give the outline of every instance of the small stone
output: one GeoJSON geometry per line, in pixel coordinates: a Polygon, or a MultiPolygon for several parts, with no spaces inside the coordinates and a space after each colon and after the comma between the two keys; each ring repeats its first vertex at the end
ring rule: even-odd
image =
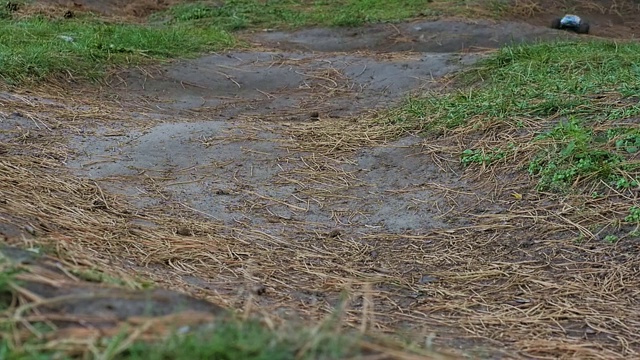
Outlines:
{"type": "Polygon", "coordinates": [[[225,190],[221,189],[217,189],[215,192],[216,195],[229,195],[229,192],[225,190]]]}
{"type": "Polygon", "coordinates": [[[327,237],[331,238],[335,238],[340,236],[341,234],[340,230],[336,229],[335,229],[328,233],[327,237]]]}
{"type": "Polygon", "coordinates": [[[64,41],[67,42],[74,42],[74,38],[69,36],[63,35],[59,35],[58,37],[64,41]]]}
{"type": "Polygon", "coordinates": [[[378,257],[378,252],[375,250],[374,250],[370,252],[370,257],[375,259],[376,258],[378,257]]]}
{"type": "Polygon", "coordinates": [[[420,278],[419,283],[421,284],[425,284],[434,282],[439,280],[435,277],[433,277],[428,275],[424,275],[420,278]]]}
{"type": "Polygon", "coordinates": [[[179,228],[178,228],[176,232],[178,235],[185,236],[192,236],[193,234],[193,232],[188,227],[184,226],[179,228]]]}
{"type": "Polygon", "coordinates": [[[266,292],[266,288],[265,286],[261,284],[257,284],[252,287],[251,292],[256,295],[260,296],[265,294],[266,292]]]}
{"type": "Polygon", "coordinates": [[[36,234],[36,230],[30,225],[25,225],[24,228],[25,231],[33,236],[37,235],[36,234]]]}
{"type": "Polygon", "coordinates": [[[311,112],[309,116],[311,120],[318,120],[319,118],[319,112],[315,111],[313,112],[311,112]]]}

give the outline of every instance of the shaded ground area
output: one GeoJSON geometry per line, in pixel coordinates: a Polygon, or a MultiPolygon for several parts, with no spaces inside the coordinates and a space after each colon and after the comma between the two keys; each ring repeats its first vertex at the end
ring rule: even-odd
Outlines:
{"type": "Polygon", "coordinates": [[[402,127],[379,122],[382,112],[413,91],[438,89],[445,77],[482,57],[482,50],[511,43],[574,36],[540,27],[507,23],[437,21],[373,26],[360,30],[305,30],[289,34],[274,32],[253,36],[261,51],[231,52],[173,64],[165,69],[135,70],[113,79],[109,91],[119,95],[101,104],[69,104],[64,98],[54,99],[35,117],[42,100],[29,93],[2,99],[13,111],[4,114],[7,126],[5,155],[20,157],[20,165],[2,161],[3,187],[22,189],[4,202],[3,213],[14,212],[63,253],[82,254],[89,261],[136,274],[218,304],[235,308],[256,307],[285,318],[320,319],[340,305],[340,292],[348,291],[345,320],[348,324],[385,332],[405,331],[440,346],[457,348],[465,356],[495,358],[555,357],[576,358],[626,358],[638,355],[637,316],[627,310],[637,307],[637,293],[626,285],[634,283],[633,256],[580,246],[570,239],[579,227],[568,218],[581,204],[554,203],[526,188],[527,180],[516,175],[481,180],[462,170],[457,160],[438,157],[433,148],[451,146],[455,138],[431,144],[402,127]],[[64,162],[81,180],[53,166],[52,159],[64,162]],[[58,173],[56,177],[37,169],[36,163],[58,173]],[[518,200],[512,193],[526,194],[518,200]]]}

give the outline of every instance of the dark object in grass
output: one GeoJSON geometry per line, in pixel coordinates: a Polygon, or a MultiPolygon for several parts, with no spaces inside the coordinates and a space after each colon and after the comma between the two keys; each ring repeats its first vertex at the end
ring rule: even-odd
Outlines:
{"type": "Polygon", "coordinates": [[[579,17],[575,15],[566,15],[561,18],[555,18],[552,22],[551,27],[555,29],[568,30],[574,31],[579,34],[589,34],[590,25],[579,17]]]}
{"type": "Polygon", "coordinates": [[[63,16],[66,19],[70,19],[74,17],[76,15],[71,11],[69,10],[65,12],[63,16]]]}
{"type": "Polygon", "coordinates": [[[9,12],[14,12],[18,11],[19,5],[16,3],[11,2],[7,2],[5,6],[5,9],[9,12]]]}

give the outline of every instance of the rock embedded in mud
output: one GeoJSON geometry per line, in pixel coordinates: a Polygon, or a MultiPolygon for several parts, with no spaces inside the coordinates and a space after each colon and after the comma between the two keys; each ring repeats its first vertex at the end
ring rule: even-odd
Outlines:
{"type": "Polygon", "coordinates": [[[193,234],[192,230],[189,228],[185,226],[181,227],[179,227],[176,232],[178,235],[185,236],[192,236],[193,234]]]}
{"type": "Polygon", "coordinates": [[[341,231],[337,229],[335,229],[333,230],[327,234],[327,237],[330,238],[336,238],[340,236],[341,235],[341,231]]]}
{"type": "Polygon", "coordinates": [[[426,284],[438,281],[438,278],[428,275],[424,275],[420,278],[419,283],[422,284],[426,284]]]}
{"type": "Polygon", "coordinates": [[[35,228],[30,225],[25,225],[24,228],[25,231],[31,235],[34,236],[36,235],[36,231],[35,228]]]}
{"type": "Polygon", "coordinates": [[[266,287],[262,284],[256,284],[251,288],[251,292],[256,295],[261,296],[265,294],[266,292],[266,287]]]}

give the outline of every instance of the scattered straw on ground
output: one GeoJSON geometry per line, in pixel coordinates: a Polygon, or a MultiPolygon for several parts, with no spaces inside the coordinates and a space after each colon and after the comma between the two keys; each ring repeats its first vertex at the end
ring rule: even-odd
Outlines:
{"type": "MultiPolygon", "coordinates": [[[[0,214],[3,220],[32,227],[38,235],[33,241],[13,240],[20,246],[52,246],[63,259],[85,266],[91,265],[116,278],[127,272],[235,309],[256,309],[283,317],[298,316],[308,319],[320,320],[341,304],[340,295],[347,291],[345,323],[364,329],[391,333],[410,329],[415,339],[429,339],[434,345],[459,347],[470,343],[490,355],[505,352],[510,356],[597,359],[638,357],[640,324],[637,245],[603,246],[588,225],[605,223],[609,213],[622,213],[623,205],[614,201],[570,197],[564,198],[533,192],[531,181],[525,177],[505,178],[505,174],[518,175],[507,161],[492,167],[474,167],[464,173],[470,180],[483,178],[479,186],[458,190],[437,181],[417,183],[415,189],[432,189],[457,207],[440,211],[468,220],[470,224],[406,233],[392,233],[379,229],[349,231],[349,218],[360,211],[349,206],[354,189],[369,186],[347,169],[356,153],[369,147],[390,146],[406,129],[383,125],[371,118],[257,126],[256,122],[246,125],[245,140],[255,139],[258,131],[277,131],[283,149],[288,150],[287,169],[279,174],[279,180],[306,188],[297,203],[247,188],[246,218],[254,216],[254,211],[280,205],[302,214],[308,210],[303,204],[315,201],[335,213],[336,223],[311,224],[280,216],[276,227],[264,228],[240,221],[230,226],[169,201],[161,207],[138,210],[121,197],[105,192],[97,183],[72,176],[61,166],[66,153],[64,130],[79,129],[75,109],[52,115],[37,128],[34,132],[60,135],[54,146],[40,137],[4,138],[0,163],[0,214]],[[337,223],[348,231],[331,231],[337,223]],[[50,126],[57,119],[60,129],[50,126]]],[[[476,135],[470,128],[443,140],[426,142],[415,151],[446,169],[462,172],[453,152],[476,135]]],[[[41,112],[40,101],[5,99],[3,111],[41,112]]],[[[500,142],[499,136],[525,140],[527,135],[487,133],[474,141],[500,142]]],[[[101,106],[101,112],[88,113],[108,124],[115,121],[112,108],[101,106]]]]}

